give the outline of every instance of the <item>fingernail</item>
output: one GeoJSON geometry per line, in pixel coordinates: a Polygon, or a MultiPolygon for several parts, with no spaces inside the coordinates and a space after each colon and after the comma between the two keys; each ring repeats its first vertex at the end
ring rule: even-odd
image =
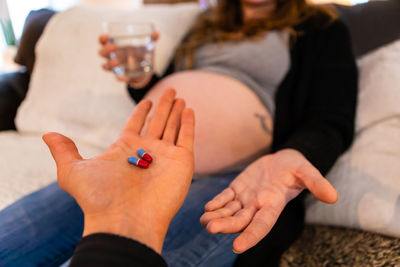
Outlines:
{"type": "Polygon", "coordinates": [[[142,168],[147,168],[149,167],[149,163],[145,161],[132,156],[128,158],[128,162],[134,165],[138,166],[142,168]]]}
{"type": "Polygon", "coordinates": [[[236,251],[233,249],[233,251],[232,249],[233,253],[238,254],[242,254],[240,252],[236,251]]]}
{"type": "Polygon", "coordinates": [[[152,158],[147,152],[142,149],[138,149],[137,153],[138,153],[140,157],[147,161],[149,163],[151,163],[153,159],[152,158]]]}
{"type": "Polygon", "coordinates": [[[117,58],[116,53],[112,52],[109,54],[109,58],[112,59],[116,59],[117,58]]]}

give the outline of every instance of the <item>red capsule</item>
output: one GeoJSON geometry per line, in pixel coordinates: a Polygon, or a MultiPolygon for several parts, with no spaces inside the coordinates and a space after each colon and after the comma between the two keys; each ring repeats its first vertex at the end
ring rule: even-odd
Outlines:
{"type": "Polygon", "coordinates": [[[138,165],[139,166],[143,168],[148,168],[149,166],[149,162],[143,160],[139,160],[138,165]]]}
{"type": "Polygon", "coordinates": [[[149,163],[153,162],[152,161],[152,157],[146,153],[146,154],[143,155],[143,159],[147,161],[149,163]]]}
{"type": "Polygon", "coordinates": [[[149,167],[149,163],[146,161],[145,161],[132,156],[128,158],[128,162],[135,165],[140,167],[143,168],[147,168],[149,167]]]}
{"type": "Polygon", "coordinates": [[[149,154],[142,149],[138,149],[137,153],[138,153],[140,157],[141,157],[148,162],[151,163],[153,159],[152,158],[149,154]]]}

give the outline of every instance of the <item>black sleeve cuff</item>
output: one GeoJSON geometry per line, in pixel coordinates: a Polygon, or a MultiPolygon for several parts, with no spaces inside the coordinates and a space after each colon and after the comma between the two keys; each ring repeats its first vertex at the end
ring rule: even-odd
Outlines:
{"type": "Polygon", "coordinates": [[[143,88],[140,88],[140,89],[132,87],[128,85],[128,92],[132,99],[137,103],[141,101],[149,90],[161,79],[156,75],[153,75],[152,78],[148,84],[148,85],[143,88]]]}
{"type": "Polygon", "coordinates": [[[151,267],[155,266],[160,267],[167,267],[166,263],[160,255],[150,248],[134,240],[124,237],[111,234],[100,233],[87,236],[81,239],[77,246],[70,264],[71,267],[86,266],[124,266],[147,267],[151,267]]]}
{"type": "Polygon", "coordinates": [[[285,149],[294,149],[302,153],[309,162],[321,172],[321,174],[325,176],[330,170],[341,153],[343,153],[343,147],[340,139],[336,137],[332,134],[332,137],[327,137],[319,133],[308,132],[310,133],[301,133],[291,138],[285,143],[277,148],[278,150],[285,149]]]}

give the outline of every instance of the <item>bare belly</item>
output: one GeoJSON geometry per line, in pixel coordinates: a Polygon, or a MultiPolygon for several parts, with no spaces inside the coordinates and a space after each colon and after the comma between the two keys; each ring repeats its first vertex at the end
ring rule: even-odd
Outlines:
{"type": "Polygon", "coordinates": [[[201,71],[185,71],[176,73],[165,78],[155,85],[145,97],[156,103],[166,88],[174,88],[177,92],[177,97],[185,99],[187,106],[194,109],[196,118],[195,141],[195,174],[208,174],[228,170],[236,170],[242,168],[244,164],[251,162],[270,149],[272,138],[272,121],[268,112],[256,95],[248,87],[232,78],[219,74],[201,71]]]}

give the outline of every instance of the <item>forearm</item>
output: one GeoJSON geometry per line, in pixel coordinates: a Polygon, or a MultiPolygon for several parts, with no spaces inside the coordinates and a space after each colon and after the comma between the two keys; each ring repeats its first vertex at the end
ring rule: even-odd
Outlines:
{"type": "Polygon", "coordinates": [[[288,149],[295,149],[304,155],[306,159],[324,175],[328,172],[338,158],[348,147],[351,142],[352,138],[348,137],[349,140],[343,140],[345,139],[335,128],[328,125],[321,125],[318,129],[312,128],[299,129],[284,143],[276,148],[276,150],[288,149]]]}

